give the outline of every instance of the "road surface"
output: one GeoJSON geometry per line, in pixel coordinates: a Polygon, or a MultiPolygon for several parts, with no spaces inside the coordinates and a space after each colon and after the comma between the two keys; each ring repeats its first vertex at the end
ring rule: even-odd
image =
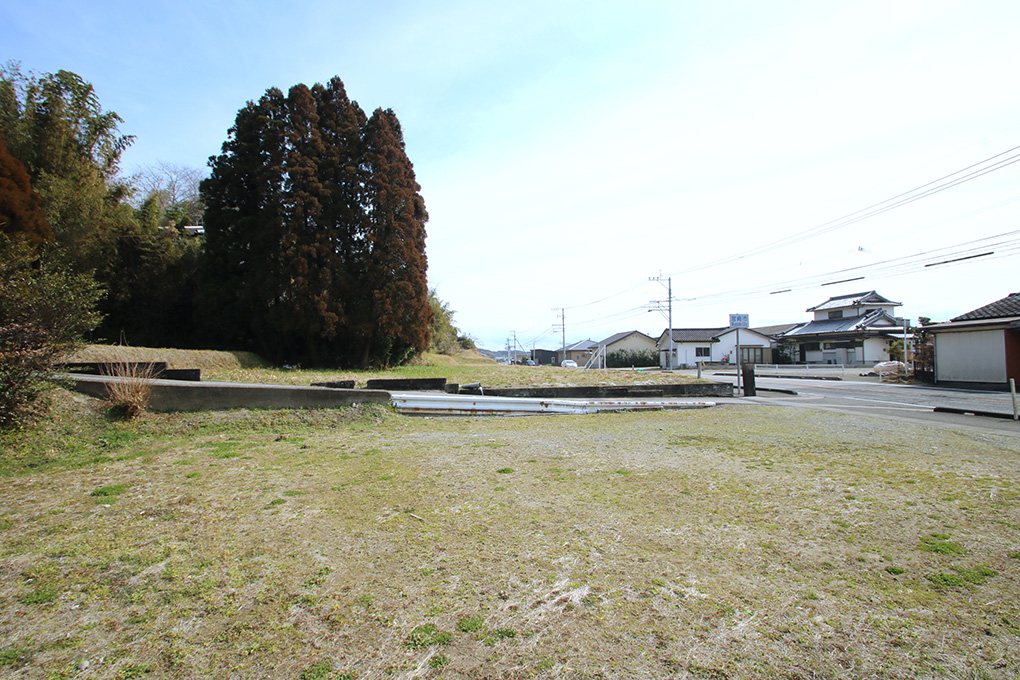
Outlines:
{"type": "MultiPolygon", "coordinates": [[[[1009,393],[924,386],[879,383],[875,379],[823,380],[757,377],[755,382],[759,391],[756,400],[781,405],[904,418],[909,420],[970,426],[992,431],[1020,434],[1020,422],[1011,419],[1013,411],[1012,398],[1009,393]],[[936,407],[999,413],[1011,418],[1002,418],[935,412],[936,407]],[[794,391],[795,395],[787,394],[778,390],[794,391]]],[[[704,375],[709,379],[734,383],[735,375],[704,375]]]]}

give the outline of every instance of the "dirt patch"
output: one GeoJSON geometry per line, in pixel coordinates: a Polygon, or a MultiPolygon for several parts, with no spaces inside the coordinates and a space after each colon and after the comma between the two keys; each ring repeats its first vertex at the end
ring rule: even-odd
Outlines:
{"type": "Polygon", "coordinates": [[[898,422],[761,406],[696,411],[498,419],[409,419],[384,410],[147,416],[131,424],[77,426],[88,451],[73,450],[74,467],[8,468],[0,510],[0,672],[23,677],[80,677],[407,678],[604,678],[1015,677],[1020,669],[1020,507],[1019,439],[991,434],[928,429],[898,422]]]}

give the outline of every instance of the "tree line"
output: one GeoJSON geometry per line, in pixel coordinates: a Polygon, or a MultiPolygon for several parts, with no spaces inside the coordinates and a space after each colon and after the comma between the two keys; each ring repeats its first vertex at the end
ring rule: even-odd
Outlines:
{"type": "Polygon", "coordinates": [[[251,350],[274,362],[329,367],[386,366],[401,363],[430,346],[436,309],[450,312],[427,288],[425,245],[427,214],[396,114],[381,108],[368,115],[348,97],[340,78],[310,87],[299,83],[285,93],[275,87],[240,109],[219,153],[209,159],[209,175],[163,163],[127,178],[120,174],[121,155],[134,139],[120,132],[121,117],[103,109],[92,85],[70,71],[35,75],[10,62],[0,70],[0,260],[6,277],[0,290],[0,360],[18,355],[16,337],[48,337],[53,345],[79,338],[136,345],[251,350]],[[25,301],[34,280],[50,283],[37,291],[77,290],[78,322],[45,329],[41,308],[57,299],[25,301]],[[192,238],[182,227],[202,223],[205,238],[192,238]]]}

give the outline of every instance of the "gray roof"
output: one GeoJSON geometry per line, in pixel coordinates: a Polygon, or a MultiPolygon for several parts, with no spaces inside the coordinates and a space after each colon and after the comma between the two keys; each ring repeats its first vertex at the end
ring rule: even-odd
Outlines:
{"type": "Polygon", "coordinates": [[[895,318],[880,309],[863,316],[817,320],[809,322],[786,333],[785,337],[838,333],[865,330],[884,320],[891,323],[880,326],[882,328],[894,328],[899,327],[895,318]]]}
{"type": "Polygon", "coordinates": [[[586,339],[573,344],[567,347],[565,351],[583,351],[590,350],[598,346],[596,343],[589,339],[586,339]]]}
{"type": "Polygon", "coordinates": [[[1020,316],[1020,293],[1012,293],[1006,297],[969,312],[951,319],[952,322],[960,321],[992,319],[1016,316],[1020,316]]]}
{"type": "MultiPolygon", "coordinates": [[[[725,332],[730,327],[719,327],[715,328],[676,328],[672,329],[672,338],[673,342],[714,342],[718,341],[718,336],[725,332]]],[[[663,331],[664,336],[668,329],[663,331]]]]}
{"type": "Polygon", "coordinates": [[[645,334],[635,330],[617,333],[599,342],[598,345],[603,346],[609,346],[627,337],[635,334],[643,336],[654,343],[654,340],[645,334]]]}
{"type": "Polygon", "coordinates": [[[831,297],[826,301],[814,307],[806,309],[810,312],[832,310],[853,307],[859,307],[872,304],[898,306],[902,303],[891,301],[878,294],[874,291],[856,293],[847,295],[831,297]]]}
{"type": "Polygon", "coordinates": [[[777,337],[787,333],[792,330],[800,326],[804,325],[805,322],[799,322],[795,323],[791,323],[760,327],[751,329],[763,335],[773,337],[777,337]]]}

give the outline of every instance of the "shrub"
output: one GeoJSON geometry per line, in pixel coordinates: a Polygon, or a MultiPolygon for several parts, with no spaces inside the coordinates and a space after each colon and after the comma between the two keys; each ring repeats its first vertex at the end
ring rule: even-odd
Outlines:
{"type": "Polygon", "coordinates": [[[658,353],[654,350],[645,350],[641,351],[629,350],[612,351],[607,355],[606,362],[607,367],[612,368],[639,367],[654,367],[659,365],[659,360],[658,353]]]}
{"type": "Polygon", "coordinates": [[[44,412],[46,404],[42,397],[55,362],[79,343],[84,333],[95,327],[100,319],[95,307],[102,291],[90,276],[69,273],[60,267],[58,256],[52,251],[34,249],[24,240],[0,236],[0,428],[11,428],[44,412]]]}

